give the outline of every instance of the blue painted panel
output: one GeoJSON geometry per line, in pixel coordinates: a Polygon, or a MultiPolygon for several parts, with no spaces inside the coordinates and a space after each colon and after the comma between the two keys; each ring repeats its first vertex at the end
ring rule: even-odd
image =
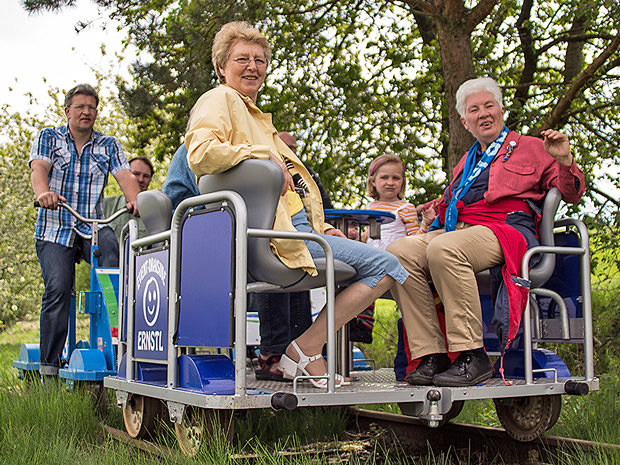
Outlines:
{"type": "MultiPolygon", "coordinates": [[[[129,287],[129,238],[127,235],[125,242],[125,247],[124,251],[125,253],[123,258],[124,262],[124,268],[123,266],[124,273],[123,277],[124,289],[127,290],[129,287]]],[[[120,337],[121,341],[126,342],[127,340],[127,319],[128,297],[127,291],[125,291],[125,295],[122,304],[122,312],[123,310],[122,319],[122,325],[120,337]]]]}
{"type": "Polygon", "coordinates": [[[168,250],[161,250],[143,254],[136,257],[135,295],[134,357],[141,358],[163,360],[167,358],[168,301],[168,250]]]}
{"type": "Polygon", "coordinates": [[[184,223],[182,234],[179,317],[177,337],[177,343],[182,346],[230,347],[231,326],[232,248],[232,218],[227,211],[211,211],[190,216],[184,223]]]}
{"type": "Polygon", "coordinates": [[[235,372],[233,363],[229,358],[223,355],[181,355],[179,358],[179,387],[208,394],[223,395],[230,395],[234,394],[234,378],[235,372]]]}
{"type": "MultiPolygon", "coordinates": [[[[546,288],[557,292],[563,299],[567,307],[569,318],[576,318],[581,317],[581,308],[578,300],[580,293],[579,270],[579,257],[576,255],[560,255],[556,257],[556,267],[552,276],[544,286],[546,288]]],[[[541,318],[559,318],[559,314],[557,310],[557,305],[550,298],[538,297],[541,318]]],[[[578,242],[575,232],[555,234],[556,245],[570,247],[578,247],[578,242]]]]}
{"type": "MultiPolygon", "coordinates": [[[[546,349],[534,349],[532,352],[532,367],[534,370],[539,369],[556,369],[559,378],[567,378],[571,377],[570,372],[561,358],[553,352],[546,349]]],[[[508,350],[505,354],[503,362],[506,377],[524,379],[524,352],[521,348],[515,350],[508,350]]],[[[551,371],[534,373],[534,378],[554,378],[554,373],[551,371]]],[[[494,368],[494,377],[501,377],[500,370],[501,359],[497,359],[494,368]]]]}
{"type": "MultiPolygon", "coordinates": [[[[144,362],[137,362],[135,365],[135,370],[134,374],[137,381],[161,386],[165,386],[167,379],[167,365],[144,362]]],[[[121,360],[117,376],[121,379],[126,379],[126,353],[121,360]]]]}
{"type": "MultiPolygon", "coordinates": [[[[581,317],[581,310],[578,300],[580,293],[578,255],[556,255],[556,264],[554,272],[549,280],[543,287],[557,292],[563,299],[567,307],[569,318],[581,317]]],[[[491,323],[493,314],[492,300],[490,295],[480,295],[482,308],[483,320],[484,346],[487,351],[499,352],[499,341],[491,323]]],[[[537,300],[539,305],[541,318],[560,318],[556,303],[550,298],[538,296],[537,300]]],[[[574,232],[568,233],[555,233],[555,242],[556,246],[573,247],[578,246],[576,236],[574,232]]],[[[522,328],[520,328],[510,348],[518,349],[523,347],[522,334],[522,328]]]]}

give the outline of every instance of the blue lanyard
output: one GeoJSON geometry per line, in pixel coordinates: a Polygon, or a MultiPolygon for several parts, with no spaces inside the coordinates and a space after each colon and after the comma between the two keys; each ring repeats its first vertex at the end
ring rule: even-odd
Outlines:
{"type": "Polygon", "coordinates": [[[481,144],[477,140],[469,150],[467,154],[464,168],[459,186],[453,190],[451,199],[446,211],[444,226],[446,232],[455,230],[458,217],[457,203],[468,191],[478,177],[489,165],[499,151],[509,131],[505,125],[497,139],[491,143],[476,164],[476,154],[481,144]]]}

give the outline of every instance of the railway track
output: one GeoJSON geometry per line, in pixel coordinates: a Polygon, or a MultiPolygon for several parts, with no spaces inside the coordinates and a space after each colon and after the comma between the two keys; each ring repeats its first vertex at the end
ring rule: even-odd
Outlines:
{"type": "Polygon", "coordinates": [[[557,463],[557,458],[563,454],[575,454],[579,452],[591,452],[597,449],[602,449],[620,455],[620,445],[598,443],[575,439],[550,436],[543,436],[530,442],[520,442],[512,439],[503,429],[454,423],[449,423],[437,429],[430,428],[415,418],[394,414],[352,408],[350,410],[352,423],[349,430],[367,431],[380,428],[397,438],[401,444],[414,453],[432,450],[434,454],[451,451],[457,454],[462,451],[478,458],[474,463],[526,463],[530,464],[557,463]]]}
{"type": "MultiPolygon", "coordinates": [[[[397,446],[400,454],[419,457],[432,453],[435,457],[441,454],[453,455],[461,463],[504,463],[535,464],[557,463],[559,457],[592,452],[598,449],[620,456],[620,445],[596,443],[582,440],[549,436],[543,436],[533,441],[525,443],[516,441],[501,429],[453,423],[448,423],[440,428],[430,428],[417,419],[407,416],[354,408],[350,408],[348,426],[343,440],[338,442],[324,442],[307,445],[300,449],[276,451],[274,455],[289,457],[303,455],[339,456],[344,459],[353,455],[368,455],[378,441],[385,447],[397,446]]],[[[109,437],[156,456],[163,457],[170,457],[182,454],[178,449],[172,449],[151,441],[131,438],[126,432],[106,425],[101,425],[109,437]]],[[[251,461],[259,458],[255,453],[231,455],[231,459],[251,461]]]]}

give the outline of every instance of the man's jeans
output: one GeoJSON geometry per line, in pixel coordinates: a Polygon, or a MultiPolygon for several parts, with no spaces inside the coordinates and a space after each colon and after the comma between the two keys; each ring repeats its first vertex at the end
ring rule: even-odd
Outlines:
{"type": "MultiPolygon", "coordinates": [[[[40,373],[44,375],[53,375],[57,374],[68,331],[71,297],[75,274],[75,264],[82,258],[90,263],[90,239],[85,239],[76,234],[73,247],[67,247],[56,243],[40,240],[36,240],[36,250],[42,272],[45,288],[42,298],[42,303],[40,321],[40,373]]],[[[99,230],[99,247],[102,253],[99,259],[99,266],[108,267],[118,267],[119,250],[118,243],[112,229],[107,226],[99,230]]]]}
{"type": "Polygon", "coordinates": [[[248,311],[254,311],[258,312],[260,323],[259,329],[261,341],[260,346],[261,355],[282,355],[289,343],[308,329],[312,322],[310,298],[309,291],[289,293],[248,293],[248,311]]]}

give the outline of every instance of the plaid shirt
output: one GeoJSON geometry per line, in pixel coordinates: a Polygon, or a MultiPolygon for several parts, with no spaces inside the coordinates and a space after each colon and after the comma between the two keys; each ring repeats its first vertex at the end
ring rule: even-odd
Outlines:
{"type": "MultiPolygon", "coordinates": [[[[77,154],[75,144],[67,126],[55,128],[45,128],[36,135],[30,154],[30,160],[45,160],[51,167],[48,177],[50,191],[58,193],[67,199],[67,204],[71,206],[86,218],[103,218],[103,192],[107,182],[109,172],[113,175],[124,169],[129,169],[129,165],[120,145],[115,138],[93,131],[90,139],[82,149],[81,155],[77,154]]],[[[58,243],[68,247],[72,246],[75,232],[86,238],[91,236],[91,226],[78,221],[66,210],[62,208],[54,210],[39,208],[35,234],[36,239],[58,243]]]]}

